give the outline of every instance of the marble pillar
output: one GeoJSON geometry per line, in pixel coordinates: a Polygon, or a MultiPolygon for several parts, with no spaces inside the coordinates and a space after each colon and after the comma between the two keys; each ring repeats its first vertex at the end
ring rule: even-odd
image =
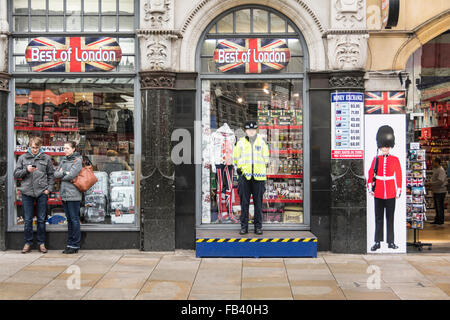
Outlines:
{"type": "MultiPolygon", "coordinates": [[[[331,219],[330,225],[331,241],[331,251],[337,253],[366,253],[366,196],[364,172],[364,159],[331,159],[331,219]]],[[[360,71],[336,72],[330,74],[329,85],[331,92],[338,91],[364,92],[364,73],[360,71]]]]}
{"type": "Polygon", "coordinates": [[[171,251],[175,249],[175,167],[171,159],[171,136],[174,124],[175,90],[174,92],[175,73],[163,71],[140,72],[140,78],[142,101],[142,148],[140,190],[141,214],[141,249],[145,251],[171,251]]]}
{"type": "MultiPolygon", "coordinates": [[[[7,200],[6,196],[7,184],[7,139],[1,139],[0,142],[0,250],[6,250],[6,236],[7,214],[7,200]]],[[[6,137],[7,133],[7,106],[9,90],[9,82],[10,76],[6,73],[0,72],[0,136],[6,137]]]]}

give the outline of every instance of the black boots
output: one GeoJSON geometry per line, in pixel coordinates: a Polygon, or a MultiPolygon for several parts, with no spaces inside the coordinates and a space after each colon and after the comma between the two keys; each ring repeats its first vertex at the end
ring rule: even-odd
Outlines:
{"type": "Polygon", "coordinates": [[[388,246],[388,248],[392,249],[396,249],[399,247],[397,246],[393,243],[389,243],[388,246]]]}
{"type": "MultiPolygon", "coordinates": [[[[239,234],[242,235],[248,234],[248,227],[241,227],[239,234]]],[[[260,228],[255,228],[255,234],[258,235],[262,235],[263,233],[262,229],[260,228]]]]}
{"type": "Polygon", "coordinates": [[[244,235],[248,233],[248,228],[244,227],[241,227],[241,229],[239,233],[240,235],[244,235]]]}
{"type": "Polygon", "coordinates": [[[375,244],[371,247],[371,251],[377,251],[375,250],[380,249],[381,245],[380,247],[380,242],[375,242],[375,244]]]}
{"type": "Polygon", "coordinates": [[[72,248],[68,247],[66,247],[64,251],[61,253],[66,254],[73,254],[77,253],[79,249],[72,248]]]}
{"type": "MultiPolygon", "coordinates": [[[[375,244],[371,247],[371,251],[375,251],[379,249],[380,249],[381,245],[380,246],[380,242],[375,242],[375,244]]],[[[398,249],[398,246],[393,243],[388,243],[388,248],[393,249],[398,249]]]]}

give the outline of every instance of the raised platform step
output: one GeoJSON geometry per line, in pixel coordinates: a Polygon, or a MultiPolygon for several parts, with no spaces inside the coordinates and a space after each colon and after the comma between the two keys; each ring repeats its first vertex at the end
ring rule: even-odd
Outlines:
{"type": "Polygon", "coordinates": [[[250,229],[248,235],[239,235],[239,230],[225,230],[203,229],[197,229],[196,234],[196,257],[253,257],[257,258],[262,257],[317,257],[317,239],[311,232],[305,231],[264,231],[264,235],[256,235],[250,229]]]}

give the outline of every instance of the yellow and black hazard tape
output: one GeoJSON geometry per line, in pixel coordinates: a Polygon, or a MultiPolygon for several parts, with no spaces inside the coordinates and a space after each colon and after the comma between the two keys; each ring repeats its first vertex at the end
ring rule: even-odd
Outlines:
{"type": "Polygon", "coordinates": [[[199,238],[195,241],[198,243],[211,243],[215,242],[219,243],[228,242],[242,243],[243,242],[278,242],[317,242],[317,238],[199,238]]]}

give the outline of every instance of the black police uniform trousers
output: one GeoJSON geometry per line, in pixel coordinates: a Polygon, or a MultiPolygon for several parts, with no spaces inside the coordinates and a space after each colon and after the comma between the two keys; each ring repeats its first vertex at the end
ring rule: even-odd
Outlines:
{"type": "Polygon", "coordinates": [[[383,199],[375,198],[375,242],[380,242],[384,241],[384,214],[386,209],[387,238],[387,243],[394,243],[394,220],[395,206],[396,200],[395,198],[387,199],[383,199]]]}
{"type": "Polygon", "coordinates": [[[263,197],[265,190],[265,181],[261,181],[255,180],[253,176],[250,180],[247,180],[242,174],[239,179],[238,186],[238,193],[240,198],[241,204],[241,214],[240,218],[241,228],[248,228],[249,212],[250,198],[253,194],[254,212],[254,223],[255,229],[262,229],[262,205],[263,197]]]}

